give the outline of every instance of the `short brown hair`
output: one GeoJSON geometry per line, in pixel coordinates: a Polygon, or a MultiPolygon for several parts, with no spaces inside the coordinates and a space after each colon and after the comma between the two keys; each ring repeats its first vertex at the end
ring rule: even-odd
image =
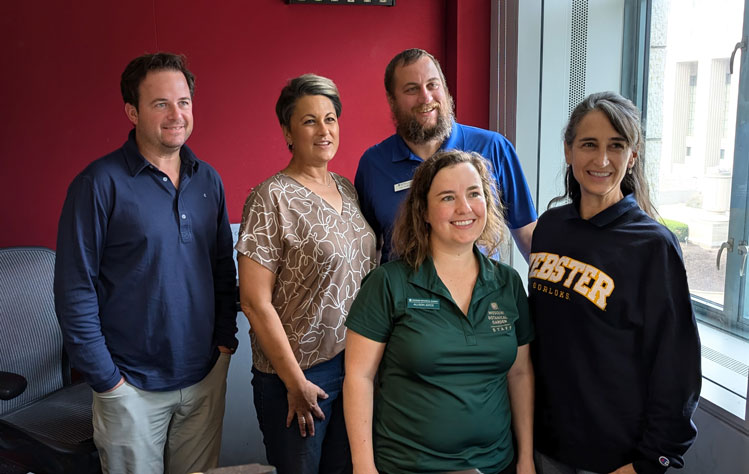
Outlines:
{"type": "Polygon", "coordinates": [[[282,90],[276,104],[276,114],[281,126],[288,128],[297,102],[301,97],[311,95],[319,95],[327,97],[332,103],[337,117],[341,117],[342,107],[338,89],[334,82],[328,78],[309,73],[290,79],[282,90]]]}
{"type": "Polygon", "coordinates": [[[384,84],[388,97],[394,97],[394,74],[397,67],[410,65],[417,61],[423,57],[428,57],[431,59],[439,73],[442,84],[446,92],[448,91],[444,74],[439,63],[433,55],[422,49],[412,48],[403,51],[396,55],[389,63],[386,68],[384,79],[384,84]]]}
{"type": "Polygon", "coordinates": [[[395,222],[392,237],[393,254],[403,260],[411,267],[415,269],[419,267],[430,253],[429,244],[430,225],[425,220],[428,204],[428,194],[435,176],[441,169],[463,163],[468,163],[474,166],[481,179],[483,192],[487,204],[485,228],[476,243],[490,255],[494,254],[504,239],[504,211],[491,169],[491,164],[478,153],[455,150],[446,150],[437,153],[419,165],[415,171],[408,196],[401,206],[395,222]]]}
{"type": "Polygon", "coordinates": [[[152,54],[145,54],[134,59],[127,65],[121,76],[121,92],[124,102],[133,105],[137,110],[139,99],[139,87],[149,72],[155,71],[172,70],[182,72],[185,77],[190,93],[191,98],[193,97],[195,85],[195,76],[186,68],[186,56],[165,52],[159,52],[152,54]]]}

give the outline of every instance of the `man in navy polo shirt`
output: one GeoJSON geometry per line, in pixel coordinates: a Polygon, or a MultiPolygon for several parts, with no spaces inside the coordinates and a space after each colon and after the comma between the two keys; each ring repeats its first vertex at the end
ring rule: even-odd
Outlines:
{"type": "Polygon", "coordinates": [[[385,86],[397,133],[367,150],[360,160],[355,179],[355,186],[359,196],[362,213],[374,230],[382,247],[381,264],[390,259],[390,232],[400,204],[407,194],[415,167],[441,149],[455,149],[478,152],[491,162],[506,213],[506,220],[517,245],[527,261],[537,216],[530,192],[513,145],[504,137],[498,133],[459,124],[454,121],[453,104],[440,65],[432,55],[422,49],[408,49],[395,56],[387,66],[385,74],[385,86]]]}
{"type": "Polygon", "coordinates": [[[122,74],[121,87],[127,118],[135,125],[123,147],[87,166],[71,183],[59,222],[55,276],[56,309],[70,361],[93,389],[94,438],[105,473],[182,473],[208,470],[218,464],[229,358],[236,347],[235,270],[232,255],[232,239],[225,204],[224,188],[217,172],[184,145],[193,128],[192,105],[195,78],[186,67],[184,57],[166,53],[144,55],[131,61],[122,74]]]}

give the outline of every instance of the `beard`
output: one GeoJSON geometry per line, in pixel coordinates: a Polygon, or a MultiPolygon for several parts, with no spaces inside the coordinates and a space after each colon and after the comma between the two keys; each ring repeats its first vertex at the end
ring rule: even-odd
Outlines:
{"type": "Polygon", "coordinates": [[[426,126],[419,122],[410,111],[403,111],[395,106],[391,110],[396,127],[397,133],[407,141],[419,145],[438,140],[441,144],[450,134],[454,115],[453,112],[453,101],[451,96],[447,95],[445,108],[438,104],[438,113],[437,122],[432,126],[426,126]]]}

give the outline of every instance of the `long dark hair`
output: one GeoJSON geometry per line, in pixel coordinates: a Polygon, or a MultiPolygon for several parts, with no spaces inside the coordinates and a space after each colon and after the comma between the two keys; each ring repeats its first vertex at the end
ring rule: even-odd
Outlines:
{"type": "MultiPolygon", "coordinates": [[[[652,217],[657,219],[657,212],[650,199],[649,188],[645,175],[642,149],[644,140],[641,126],[640,113],[636,106],[629,100],[614,92],[602,92],[589,95],[572,112],[564,133],[564,142],[566,147],[570,148],[574,142],[580,122],[589,113],[594,110],[599,110],[605,114],[616,131],[624,137],[632,152],[638,154],[631,169],[631,173],[627,172],[620,185],[623,195],[632,194],[642,210],[652,217]]],[[[570,164],[566,170],[564,194],[553,199],[549,202],[549,207],[570,199],[574,204],[579,204],[581,193],[580,185],[575,178],[570,164]]]]}

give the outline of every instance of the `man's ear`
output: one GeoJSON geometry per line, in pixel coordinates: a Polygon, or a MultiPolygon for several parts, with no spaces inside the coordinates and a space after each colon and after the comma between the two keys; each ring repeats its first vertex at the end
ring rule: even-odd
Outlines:
{"type": "Polygon", "coordinates": [[[125,103],[125,113],[128,118],[134,126],[137,125],[138,121],[138,112],[136,108],[136,107],[129,103],[125,103]]]}

